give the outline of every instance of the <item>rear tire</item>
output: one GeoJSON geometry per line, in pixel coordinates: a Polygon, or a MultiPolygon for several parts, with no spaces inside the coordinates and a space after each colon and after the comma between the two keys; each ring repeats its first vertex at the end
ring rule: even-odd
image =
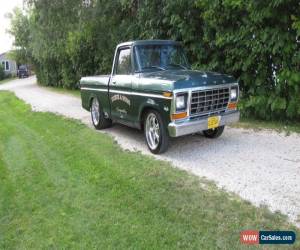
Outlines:
{"type": "Polygon", "coordinates": [[[155,111],[156,110],[151,110],[145,115],[144,124],[144,134],[146,142],[147,145],[150,151],[154,154],[159,154],[163,153],[168,149],[169,141],[169,136],[167,130],[167,129],[159,112],[155,111]]]}
{"type": "Polygon", "coordinates": [[[97,98],[93,98],[91,102],[91,106],[90,109],[92,122],[95,128],[98,130],[104,129],[110,127],[112,123],[110,119],[105,118],[103,110],[99,101],[97,98]]]}
{"type": "Polygon", "coordinates": [[[203,133],[205,137],[210,138],[212,139],[217,138],[221,136],[224,130],[225,126],[222,126],[218,127],[214,129],[204,130],[203,133]]]}

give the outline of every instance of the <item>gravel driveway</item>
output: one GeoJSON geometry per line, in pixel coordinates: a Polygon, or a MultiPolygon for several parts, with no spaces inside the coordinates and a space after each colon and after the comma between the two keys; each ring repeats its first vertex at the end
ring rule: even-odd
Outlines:
{"type": "MultiPolygon", "coordinates": [[[[174,166],[188,171],[196,175],[215,181],[218,186],[237,194],[256,205],[266,205],[273,211],[278,210],[287,215],[290,220],[300,227],[300,134],[293,134],[288,136],[272,131],[257,131],[233,128],[227,128],[222,136],[216,140],[211,140],[199,135],[194,135],[173,139],[167,153],[154,157],[172,162],[174,166]]],[[[82,109],[80,99],[70,95],[65,95],[37,86],[34,77],[15,81],[0,85],[0,90],[11,90],[21,99],[30,104],[37,111],[49,111],[80,120],[89,126],[91,126],[89,113],[82,109]]],[[[143,134],[139,131],[121,126],[116,125],[105,131],[114,137],[123,148],[131,150],[138,150],[145,154],[150,154],[144,142],[143,134]]]]}

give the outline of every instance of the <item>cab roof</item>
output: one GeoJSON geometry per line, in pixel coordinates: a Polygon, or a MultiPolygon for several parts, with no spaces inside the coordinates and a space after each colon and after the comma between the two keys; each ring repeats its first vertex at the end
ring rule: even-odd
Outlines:
{"type": "Polygon", "coordinates": [[[181,43],[176,41],[170,40],[136,40],[134,41],[130,41],[118,44],[117,48],[118,47],[128,46],[137,45],[160,45],[171,44],[178,45],[181,43]]]}

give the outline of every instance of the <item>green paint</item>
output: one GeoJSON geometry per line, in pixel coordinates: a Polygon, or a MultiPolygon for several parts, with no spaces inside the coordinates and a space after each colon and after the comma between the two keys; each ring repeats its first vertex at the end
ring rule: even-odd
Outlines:
{"type": "Polygon", "coordinates": [[[119,44],[116,49],[114,62],[111,75],[84,77],[81,80],[81,89],[82,105],[86,110],[90,110],[91,99],[97,97],[99,100],[104,112],[113,120],[133,127],[140,128],[142,123],[143,113],[145,109],[154,109],[160,112],[166,124],[170,124],[170,117],[174,100],[165,98],[164,99],[163,92],[172,92],[172,95],[179,91],[187,91],[193,88],[216,86],[221,86],[225,84],[232,84],[238,82],[232,77],[227,75],[211,72],[198,71],[176,67],[178,68],[155,69],[144,71],[136,71],[137,58],[135,50],[135,46],[147,45],[152,46],[170,46],[178,47],[181,43],[165,40],[146,40],[144,41],[136,41],[119,44]],[[127,59],[131,64],[131,69],[129,74],[117,74],[116,63],[122,50],[127,50],[131,52],[127,59]],[[122,96],[117,100],[115,99],[117,94],[122,96]],[[124,101],[126,99],[130,100],[130,105],[124,101]]]}

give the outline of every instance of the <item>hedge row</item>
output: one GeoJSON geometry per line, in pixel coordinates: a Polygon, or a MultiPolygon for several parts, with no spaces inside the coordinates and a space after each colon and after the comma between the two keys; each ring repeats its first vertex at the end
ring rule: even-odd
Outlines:
{"type": "Polygon", "coordinates": [[[19,59],[29,59],[34,65],[40,84],[70,88],[76,88],[79,78],[84,75],[109,73],[111,68],[113,52],[116,44],[123,41],[141,39],[172,39],[182,41],[187,51],[190,61],[195,69],[206,69],[231,74],[239,80],[243,96],[241,106],[244,116],[254,116],[264,119],[279,119],[300,120],[300,4],[298,0],[270,0],[266,1],[250,0],[116,0],[112,1],[96,0],[87,1],[77,0],[27,0],[28,10],[26,15],[17,10],[13,15],[11,32],[16,38],[16,45],[19,49],[18,53],[19,59]]]}

